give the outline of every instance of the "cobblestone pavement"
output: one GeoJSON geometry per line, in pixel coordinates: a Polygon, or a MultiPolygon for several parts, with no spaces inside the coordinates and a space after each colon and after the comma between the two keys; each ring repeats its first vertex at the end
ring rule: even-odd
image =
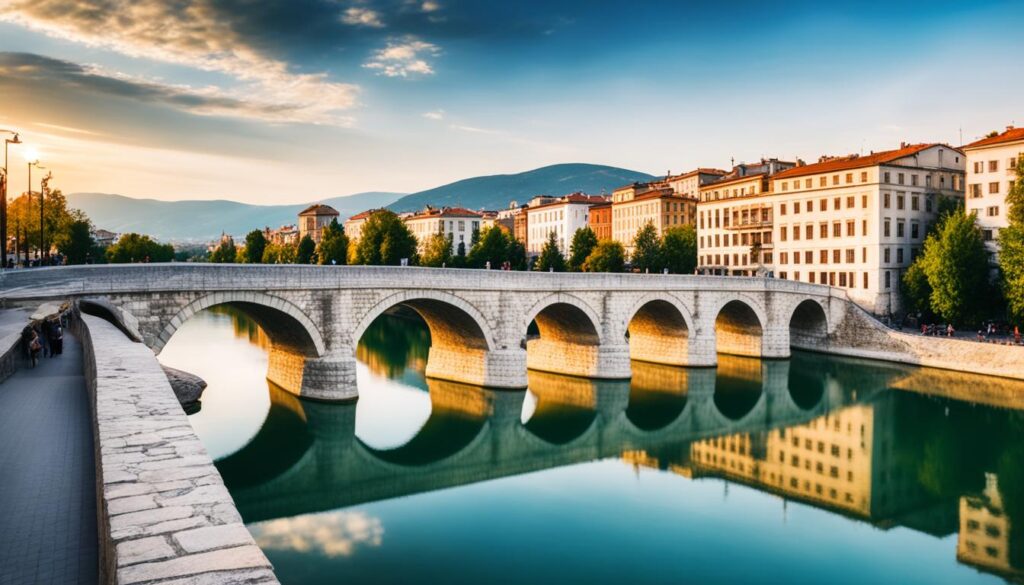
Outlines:
{"type": "Polygon", "coordinates": [[[87,391],[82,369],[82,351],[77,339],[66,333],[63,356],[42,359],[36,369],[23,368],[0,385],[0,585],[96,583],[98,574],[93,441],[87,391]]]}

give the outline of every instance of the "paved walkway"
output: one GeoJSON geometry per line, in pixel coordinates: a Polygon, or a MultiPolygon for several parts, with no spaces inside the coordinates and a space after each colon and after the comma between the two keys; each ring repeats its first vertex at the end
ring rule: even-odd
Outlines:
{"type": "Polygon", "coordinates": [[[94,460],[91,418],[82,367],[82,349],[77,340],[66,332],[63,356],[42,359],[36,369],[22,368],[0,385],[0,585],[96,583],[98,574],[94,460]]]}

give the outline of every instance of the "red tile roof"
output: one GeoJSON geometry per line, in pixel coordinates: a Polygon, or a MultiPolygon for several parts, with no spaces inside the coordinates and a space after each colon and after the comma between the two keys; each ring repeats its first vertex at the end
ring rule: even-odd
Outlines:
{"type": "Polygon", "coordinates": [[[371,209],[356,214],[350,217],[349,216],[349,221],[354,220],[368,219],[374,212],[379,211],[379,209],[371,209]]]}
{"type": "Polygon", "coordinates": [[[320,216],[321,215],[329,215],[336,216],[340,215],[338,211],[328,205],[320,204],[313,204],[303,210],[298,214],[299,216],[314,215],[320,216]]]}
{"type": "Polygon", "coordinates": [[[1020,128],[1009,128],[1004,132],[993,137],[982,139],[966,145],[961,148],[965,149],[969,149],[982,147],[1005,143],[1020,141],[1024,141],[1024,127],[1020,128]]]}
{"type": "Polygon", "coordinates": [[[775,174],[772,179],[783,179],[808,175],[869,167],[892,162],[918,153],[935,146],[949,146],[938,143],[926,143],[920,144],[906,145],[898,149],[874,153],[869,155],[852,155],[844,157],[840,157],[818,163],[795,167],[775,174]]]}

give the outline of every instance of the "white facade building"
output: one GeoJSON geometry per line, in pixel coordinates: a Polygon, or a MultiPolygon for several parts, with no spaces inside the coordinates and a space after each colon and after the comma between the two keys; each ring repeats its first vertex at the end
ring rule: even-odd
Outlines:
{"type": "Polygon", "coordinates": [[[1008,208],[1005,198],[1015,181],[1020,179],[1015,171],[1018,160],[1024,156],[1024,128],[1015,128],[1010,126],[1003,133],[971,143],[963,147],[967,159],[966,176],[966,210],[976,214],[979,227],[981,228],[989,251],[995,254],[998,250],[998,232],[1008,226],[1008,208]]]}
{"type": "Polygon", "coordinates": [[[944,144],[903,145],[899,149],[862,156],[826,158],[815,164],[797,166],[771,176],[769,189],[762,193],[731,193],[718,200],[700,202],[698,225],[698,263],[704,273],[751,275],[755,252],[759,252],[759,266],[777,277],[845,288],[850,298],[875,315],[899,312],[899,280],[923,246],[928,226],[937,219],[939,197],[963,197],[965,154],[944,144]],[[743,233],[760,233],[759,249],[754,249],[751,235],[743,245],[743,233]]]}
{"type": "Polygon", "coordinates": [[[460,243],[463,247],[463,253],[468,254],[474,241],[474,234],[481,230],[483,217],[481,213],[463,208],[433,208],[428,206],[422,211],[404,218],[405,224],[417,238],[419,250],[422,254],[428,240],[433,234],[440,233],[451,237],[453,254],[458,254],[460,243]]]}
{"type": "Polygon", "coordinates": [[[550,234],[555,233],[560,250],[564,254],[568,254],[573,236],[578,229],[589,226],[589,209],[591,205],[608,201],[605,197],[574,193],[557,199],[553,202],[526,208],[527,220],[527,237],[526,246],[527,254],[532,256],[539,255],[550,234]]]}

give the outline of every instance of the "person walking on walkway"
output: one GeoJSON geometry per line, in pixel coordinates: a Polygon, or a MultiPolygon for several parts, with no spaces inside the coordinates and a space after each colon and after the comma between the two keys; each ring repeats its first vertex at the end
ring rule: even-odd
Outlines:
{"type": "Polygon", "coordinates": [[[50,351],[50,358],[62,354],[63,342],[63,330],[57,318],[55,318],[48,321],[48,340],[50,351]]]}
{"type": "Polygon", "coordinates": [[[39,355],[42,349],[42,344],[40,341],[39,336],[34,328],[30,326],[26,326],[22,333],[22,337],[25,342],[25,346],[26,352],[31,362],[32,367],[35,368],[37,364],[39,355]]]}

